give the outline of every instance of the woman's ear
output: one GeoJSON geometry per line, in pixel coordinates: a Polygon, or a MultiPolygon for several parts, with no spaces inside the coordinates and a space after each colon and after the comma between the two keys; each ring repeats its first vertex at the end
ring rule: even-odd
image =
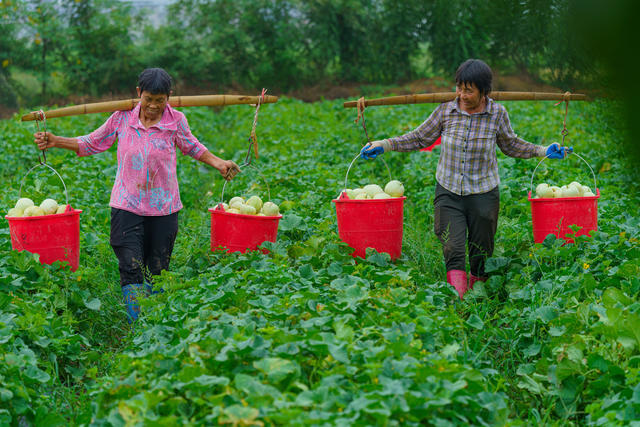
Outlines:
{"type": "Polygon", "coordinates": [[[137,90],[138,97],[141,97],[141,92],[139,87],[136,87],[136,92],[137,90]]]}

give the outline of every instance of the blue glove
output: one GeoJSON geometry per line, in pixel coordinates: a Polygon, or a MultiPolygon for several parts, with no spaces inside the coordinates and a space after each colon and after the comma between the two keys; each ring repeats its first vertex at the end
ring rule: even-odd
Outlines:
{"type": "Polygon", "coordinates": [[[568,155],[573,152],[573,147],[562,147],[557,143],[553,143],[547,147],[546,152],[546,157],[553,159],[564,159],[568,155]]]}
{"type": "Polygon", "coordinates": [[[380,146],[371,147],[370,143],[363,147],[363,148],[360,153],[360,157],[364,159],[374,159],[379,155],[384,153],[384,147],[380,146]]]}

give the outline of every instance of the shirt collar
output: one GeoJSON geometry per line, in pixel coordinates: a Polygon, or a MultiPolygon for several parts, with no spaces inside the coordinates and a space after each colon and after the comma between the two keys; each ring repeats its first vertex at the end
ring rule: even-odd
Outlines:
{"type": "MultiPolygon", "coordinates": [[[[159,122],[151,126],[150,129],[155,127],[164,130],[176,131],[178,123],[180,119],[178,116],[177,111],[172,108],[168,102],[159,122]]],[[[141,105],[139,101],[132,111],[129,120],[129,125],[137,129],[145,129],[141,123],[139,118],[141,105]]]]}
{"type": "MultiPolygon", "coordinates": [[[[494,114],[497,108],[496,103],[489,96],[485,96],[486,102],[485,108],[482,112],[478,113],[474,113],[474,115],[490,114],[494,114]]],[[[460,113],[470,115],[459,108],[458,103],[459,98],[457,97],[452,101],[450,102],[449,111],[451,113],[455,111],[460,113]]]]}

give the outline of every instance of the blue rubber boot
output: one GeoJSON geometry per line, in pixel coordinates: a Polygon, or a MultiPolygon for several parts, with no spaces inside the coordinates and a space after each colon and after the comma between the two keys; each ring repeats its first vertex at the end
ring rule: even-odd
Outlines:
{"type": "Polygon", "coordinates": [[[137,320],[139,315],[140,309],[138,302],[139,298],[148,296],[149,294],[146,287],[142,284],[130,284],[122,287],[123,298],[126,310],[128,317],[128,321],[130,324],[137,320]]]}

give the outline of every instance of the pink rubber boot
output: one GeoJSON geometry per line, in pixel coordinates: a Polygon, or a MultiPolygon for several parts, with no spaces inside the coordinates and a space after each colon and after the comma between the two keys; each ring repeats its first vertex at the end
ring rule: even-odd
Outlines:
{"type": "Polygon", "coordinates": [[[467,292],[467,276],[465,271],[461,270],[451,270],[447,272],[447,282],[455,288],[459,295],[461,300],[463,299],[463,295],[467,292]]]}
{"type": "Polygon", "coordinates": [[[489,278],[487,277],[478,277],[471,274],[469,276],[469,289],[473,289],[474,284],[478,281],[484,282],[489,278]]]}

